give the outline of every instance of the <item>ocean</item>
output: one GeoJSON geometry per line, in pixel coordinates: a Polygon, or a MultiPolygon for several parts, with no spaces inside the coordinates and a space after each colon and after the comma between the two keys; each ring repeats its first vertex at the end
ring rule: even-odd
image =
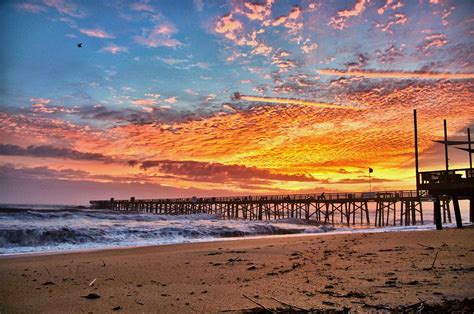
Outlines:
{"type": "MultiPolygon", "coordinates": [[[[381,228],[365,225],[348,226],[342,225],[319,225],[299,219],[285,219],[272,221],[223,220],[215,216],[205,214],[174,216],[159,215],[146,213],[128,213],[103,210],[94,210],[76,206],[46,205],[12,205],[0,204],[0,256],[30,253],[44,253],[55,252],[157,245],[209,241],[247,237],[257,237],[302,234],[325,234],[371,232],[393,232],[411,230],[430,230],[434,229],[431,209],[424,209],[425,224],[413,226],[392,226],[381,228]]],[[[467,206],[462,206],[463,221],[467,223],[467,206]]],[[[454,227],[454,224],[447,224],[446,227],[454,227]]]]}

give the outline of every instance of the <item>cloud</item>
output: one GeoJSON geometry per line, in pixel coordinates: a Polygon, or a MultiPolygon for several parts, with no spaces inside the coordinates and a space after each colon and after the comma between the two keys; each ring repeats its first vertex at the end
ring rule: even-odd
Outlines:
{"type": "Polygon", "coordinates": [[[252,51],[252,54],[258,55],[269,56],[273,49],[273,48],[263,43],[259,43],[252,51]]]}
{"type": "Polygon", "coordinates": [[[141,2],[137,2],[130,5],[130,8],[135,11],[145,12],[149,12],[151,13],[155,12],[155,8],[151,5],[147,3],[141,2]]]}
{"type": "Polygon", "coordinates": [[[212,189],[172,187],[148,182],[141,176],[137,178],[131,177],[126,180],[118,180],[93,181],[87,177],[87,173],[75,173],[76,170],[70,169],[57,170],[43,167],[23,168],[17,168],[12,165],[2,165],[0,169],[0,199],[6,203],[15,203],[20,202],[30,204],[57,204],[88,205],[90,200],[97,199],[108,199],[113,196],[117,199],[129,199],[132,195],[139,199],[193,197],[191,196],[205,197],[225,196],[242,194],[242,191],[227,190],[219,187],[212,189]]]}
{"type": "Polygon", "coordinates": [[[219,18],[215,26],[215,31],[218,33],[224,34],[224,37],[231,40],[236,40],[237,37],[236,32],[237,32],[243,29],[242,23],[237,20],[233,18],[232,14],[228,14],[219,18]]]}
{"type": "Polygon", "coordinates": [[[15,7],[20,10],[27,11],[33,13],[42,13],[47,11],[47,8],[43,6],[37,4],[25,2],[21,3],[19,3],[15,4],[15,7]]]}
{"type": "Polygon", "coordinates": [[[144,35],[140,36],[135,36],[135,41],[140,44],[151,48],[164,47],[176,48],[183,45],[179,40],[173,38],[172,35],[177,32],[177,31],[174,25],[170,23],[164,23],[156,26],[152,29],[144,32],[144,35]]]}
{"type": "Polygon", "coordinates": [[[67,148],[60,148],[48,145],[44,145],[36,146],[32,145],[27,147],[21,147],[17,145],[4,144],[0,144],[0,155],[13,156],[23,156],[45,158],[59,158],[64,159],[85,160],[106,161],[110,161],[110,158],[98,153],[88,153],[80,152],[76,150],[67,148]]]}
{"type": "Polygon", "coordinates": [[[100,28],[95,28],[97,29],[80,29],[80,32],[90,37],[101,38],[106,38],[111,39],[109,38],[114,38],[116,37],[112,35],[100,28]]]}
{"type": "MultiPolygon", "coordinates": [[[[367,178],[363,177],[358,177],[360,178],[350,178],[337,180],[332,182],[332,183],[343,184],[368,184],[368,176],[367,178]]],[[[370,181],[372,182],[370,183],[384,183],[395,182],[398,180],[380,178],[372,177],[370,181]]]]}
{"type": "Polygon", "coordinates": [[[157,93],[147,93],[143,95],[147,97],[160,98],[161,95],[157,93]]]}
{"type": "Polygon", "coordinates": [[[300,174],[281,174],[273,173],[266,169],[259,169],[255,167],[248,167],[240,165],[229,165],[218,163],[213,163],[194,161],[151,160],[141,162],[141,168],[146,169],[154,168],[163,173],[186,177],[198,181],[205,180],[203,181],[224,182],[228,180],[245,182],[253,179],[264,180],[291,181],[304,182],[312,182],[316,181],[312,176],[300,174]]]}
{"type": "Polygon", "coordinates": [[[118,46],[114,44],[110,44],[100,50],[103,52],[106,52],[114,54],[126,52],[128,52],[128,47],[118,46]]]}
{"type": "Polygon", "coordinates": [[[242,12],[250,20],[258,20],[263,21],[264,18],[270,13],[267,9],[267,8],[264,4],[248,2],[244,2],[244,6],[246,10],[242,12]]]}
{"type": "Polygon", "coordinates": [[[63,106],[51,106],[48,104],[52,101],[49,99],[35,98],[31,98],[30,101],[34,102],[32,105],[32,111],[36,113],[72,113],[78,112],[77,109],[73,108],[67,108],[63,106]]]}
{"type": "Polygon", "coordinates": [[[304,43],[306,44],[302,45],[301,50],[304,52],[302,53],[308,54],[312,53],[314,50],[318,48],[318,44],[314,43],[312,44],[308,43],[304,43]]]}
{"type": "Polygon", "coordinates": [[[41,104],[45,105],[49,104],[51,100],[50,99],[36,98],[31,98],[30,101],[41,104]]]}
{"type": "Polygon", "coordinates": [[[377,8],[377,12],[379,15],[383,15],[388,9],[394,10],[398,9],[404,6],[403,2],[400,0],[386,0],[386,2],[381,8],[380,6],[378,10],[377,8]]]}
{"type": "Polygon", "coordinates": [[[85,17],[85,14],[78,8],[76,4],[71,1],[67,0],[43,0],[43,3],[48,6],[54,8],[61,14],[69,15],[70,16],[80,18],[85,17]]]}
{"type": "Polygon", "coordinates": [[[152,106],[157,104],[157,101],[154,99],[134,99],[136,100],[132,100],[132,102],[134,105],[141,106],[152,106]]]}
{"type": "Polygon", "coordinates": [[[155,99],[134,99],[133,101],[132,99],[132,104],[141,108],[142,110],[150,113],[153,112],[153,109],[156,104],[157,104],[157,100],[155,99]]]}
{"type": "Polygon", "coordinates": [[[324,108],[347,109],[352,109],[354,110],[358,108],[353,107],[327,103],[299,99],[287,98],[266,97],[256,96],[242,95],[237,93],[234,97],[235,100],[242,100],[246,101],[266,103],[281,104],[294,105],[311,106],[324,108]]]}
{"type": "Polygon", "coordinates": [[[394,44],[392,44],[384,50],[377,49],[375,52],[376,57],[380,63],[384,64],[388,63],[392,63],[403,56],[403,45],[399,48],[394,44]]]}
{"type": "Polygon", "coordinates": [[[170,97],[163,100],[168,103],[173,104],[177,102],[177,98],[179,97],[176,96],[172,96],[174,97],[170,97]]]}
{"type": "Polygon", "coordinates": [[[444,46],[448,43],[447,37],[445,34],[435,33],[436,34],[432,34],[425,37],[423,44],[418,47],[420,50],[425,51],[432,50],[430,49],[440,48],[444,46]]]}
{"type": "Polygon", "coordinates": [[[408,19],[406,15],[401,13],[394,13],[390,18],[389,22],[385,23],[387,24],[377,23],[376,22],[375,27],[379,29],[383,32],[393,33],[392,28],[393,26],[398,24],[402,25],[407,23],[408,19]]]}
{"type": "Polygon", "coordinates": [[[156,59],[163,62],[164,63],[170,66],[180,65],[181,64],[185,64],[189,62],[189,60],[187,59],[169,58],[157,56],[156,59]]]}
{"type": "Polygon", "coordinates": [[[336,29],[342,30],[343,29],[347,27],[347,20],[351,17],[355,17],[361,15],[364,11],[367,3],[366,0],[356,0],[356,2],[353,8],[354,9],[350,9],[342,10],[337,12],[337,16],[332,17],[329,23],[329,25],[336,29]]]}
{"type": "Polygon", "coordinates": [[[368,78],[393,79],[422,79],[431,80],[450,79],[457,80],[470,79],[474,79],[474,73],[456,73],[426,72],[414,72],[392,71],[369,71],[371,70],[363,71],[362,70],[356,71],[346,71],[331,69],[321,69],[316,71],[321,75],[338,76],[356,76],[368,78]]]}
{"type": "Polygon", "coordinates": [[[58,170],[49,168],[45,166],[16,168],[10,164],[5,165],[0,165],[0,175],[3,179],[7,178],[12,179],[48,179],[52,178],[59,179],[71,179],[83,177],[89,173],[80,170],[68,169],[64,169],[58,170]]]}

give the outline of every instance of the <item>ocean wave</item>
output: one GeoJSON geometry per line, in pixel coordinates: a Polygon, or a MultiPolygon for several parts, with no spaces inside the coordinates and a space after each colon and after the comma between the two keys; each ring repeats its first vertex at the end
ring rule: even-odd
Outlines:
{"type": "Polygon", "coordinates": [[[271,221],[223,220],[214,215],[202,214],[175,216],[165,216],[142,213],[124,213],[83,210],[34,210],[30,210],[11,213],[0,213],[0,249],[1,253],[31,252],[98,247],[140,245],[149,245],[186,242],[205,239],[209,240],[221,238],[267,235],[274,235],[329,232],[336,229],[334,227],[313,225],[299,219],[285,219],[277,221],[271,221]]]}

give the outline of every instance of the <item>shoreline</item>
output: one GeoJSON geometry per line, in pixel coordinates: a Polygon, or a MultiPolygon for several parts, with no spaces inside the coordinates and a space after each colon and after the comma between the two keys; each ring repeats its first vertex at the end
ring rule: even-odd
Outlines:
{"type": "Polygon", "coordinates": [[[230,241],[217,241],[128,248],[42,255],[0,257],[0,278],[4,284],[0,286],[0,312],[111,312],[114,308],[129,312],[145,311],[182,312],[212,312],[254,309],[258,307],[254,301],[271,309],[286,307],[277,300],[305,309],[341,309],[345,307],[360,311],[375,310],[366,306],[381,306],[392,309],[416,303],[421,299],[426,304],[441,303],[445,300],[460,300],[474,296],[474,228],[448,229],[441,231],[416,231],[338,234],[322,237],[317,234],[270,237],[255,239],[241,238],[230,241]],[[96,299],[83,298],[95,292],[100,297],[96,299]]]}
{"type": "MultiPolygon", "coordinates": [[[[426,225],[406,226],[395,226],[364,228],[351,228],[344,225],[338,226],[334,228],[340,228],[341,230],[313,233],[309,232],[280,234],[269,234],[253,235],[237,237],[222,237],[198,239],[193,239],[183,242],[167,243],[135,245],[134,244],[119,246],[121,245],[84,248],[57,250],[30,252],[24,252],[0,254],[0,260],[7,258],[14,257],[51,255],[94,252],[98,251],[121,250],[150,247],[158,247],[162,246],[175,245],[199,243],[210,243],[224,241],[253,240],[257,239],[303,237],[309,237],[313,236],[317,237],[344,234],[386,233],[411,232],[409,231],[418,232],[435,230],[435,226],[431,224],[424,224],[426,225]],[[351,230],[343,230],[346,228],[351,230]]],[[[455,223],[443,226],[446,229],[451,229],[456,228],[455,223]]],[[[474,225],[464,221],[464,228],[469,228],[474,227],[474,225]]]]}

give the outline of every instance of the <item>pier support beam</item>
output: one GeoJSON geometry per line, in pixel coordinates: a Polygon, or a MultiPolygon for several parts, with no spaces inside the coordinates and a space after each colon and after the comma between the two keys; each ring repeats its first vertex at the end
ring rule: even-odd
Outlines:
{"type": "Polygon", "coordinates": [[[452,196],[455,215],[456,224],[458,228],[462,228],[462,219],[460,211],[459,201],[458,194],[457,196],[456,194],[452,196]]]}
{"type": "Polygon", "coordinates": [[[472,196],[471,194],[470,201],[470,218],[469,218],[471,223],[474,223],[474,193],[472,196]]]}
{"type": "Polygon", "coordinates": [[[436,196],[436,198],[433,205],[434,211],[434,218],[437,231],[438,230],[442,230],[441,211],[441,206],[439,196],[436,196]]]}

